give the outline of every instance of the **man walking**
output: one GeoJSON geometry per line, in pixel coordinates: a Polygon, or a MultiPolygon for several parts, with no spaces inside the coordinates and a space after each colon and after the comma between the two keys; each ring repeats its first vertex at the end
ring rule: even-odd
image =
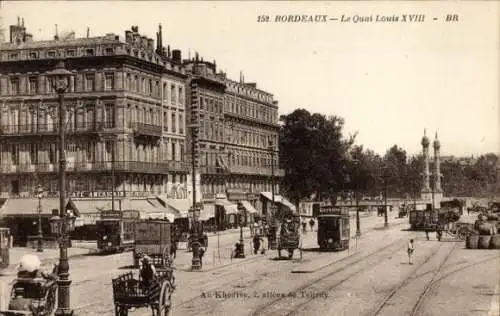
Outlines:
{"type": "Polygon", "coordinates": [[[410,243],[409,241],[407,252],[408,252],[409,262],[410,265],[413,265],[412,258],[413,260],[414,246],[414,240],[412,239],[410,239],[410,243]]]}

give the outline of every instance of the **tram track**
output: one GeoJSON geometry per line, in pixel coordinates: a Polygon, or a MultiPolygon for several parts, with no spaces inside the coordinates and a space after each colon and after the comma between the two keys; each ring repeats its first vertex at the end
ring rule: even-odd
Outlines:
{"type": "MultiPolygon", "coordinates": [[[[354,266],[358,263],[363,262],[368,263],[357,269],[332,285],[327,285],[326,288],[319,290],[325,292],[327,292],[341,285],[354,276],[359,274],[368,266],[382,262],[388,258],[386,252],[393,253],[398,249],[406,242],[406,238],[402,237],[381,248],[374,251],[356,260],[347,263],[341,267],[329,272],[326,274],[309,281],[305,284],[290,291],[295,293],[304,292],[310,288],[317,288],[323,283],[328,283],[328,278],[338,274],[354,266]],[[374,262],[367,262],[370,258],[375,258],[374,262]]],[[[301,299],[286,297],[280,297],[259,307],[253,311],[252,316],[263,315],[275,315],[279,311],[283,311],[285,308],[279,308],[279,305],[284,302],[288,301],[287,312],[285,315],[292,315],[298,310],[309,304],[313,299],[306,299],[305,301],[295,304],[301,299]],[[278,306],[279,310],[276,310],[276,306],[278,306]]],[[[315,272],[326,269],[331,266],[340,262],[346,261],[356,256],[356,254],[344,258],[331,264],[326,265],[315,271],[315,272]]],[[[317,290],[315,289],[315,292],[320,292],[317,290]]]]}
{"type": "MultiPolygon", "coordinates": [[[[421,277],[425,274],[423,274],[416,276],[415,273],[422,267],[441,250],[445,246],[441,243],[440,246],[429,255],[426,258],[422,263],[413,268],[409,275],[404,280],[391,290],[389,294],[385,296],[383,300],[379,303],[375,309],[371,314],[371,316],[377,316],[381,314],[385,306],[387,306],[390,301],[395,295],[399,291],[403,288],[408,285],[412,282],[416,280],[416,277],[421,277]]],[[[456,247],[456,244],[454,244],[451,251],[447,254],[444,261],[440,265],[438,268],[439,270],[441,267],[447,260],[456,247]]]]}
{"type": "Polygon", "coordinates": [[[412,310],[410,316],[417,316],[422,314],[423,305],[429,294],[436,286],[440,284],[442,280],[456,273],[475,266],[486,263],[494,259],[496,259],[499,257],[493,257],[478,261],[459,268],[453,270],[449,272],[445,273],[438,278],[436,278],[439,274],[439,272],[444,268],[444,263],[448,260],[451,253],[455,250],[456,244],[455,244],[453,249],[437,270],[430,282],[428,282],[425,288],[418,297],[417,301],[412,310]]]}

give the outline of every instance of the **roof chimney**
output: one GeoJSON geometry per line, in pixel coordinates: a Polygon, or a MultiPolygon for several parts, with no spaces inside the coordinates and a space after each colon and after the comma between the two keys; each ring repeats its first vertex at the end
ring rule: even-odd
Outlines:
{"type": "Polygon", "coordinates": [[[54,40],[59,40],[58,30],[58,26],[59,25],[55,24],[55,33],[54,40]]]}
{"type": "Polygon", "coordinates": [[[182,61],[181,50],[177,49],[176,49],[172,51],[172,58],[174,62],[176,62],[180,63],[182,61]]]}

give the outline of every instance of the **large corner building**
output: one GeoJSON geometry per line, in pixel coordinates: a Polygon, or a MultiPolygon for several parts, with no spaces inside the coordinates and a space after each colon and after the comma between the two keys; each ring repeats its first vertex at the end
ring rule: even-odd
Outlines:
{"type": "MultiPolygon", "coordinates": [[[[89,201],[85,208],[108,207],[112,199],[143,199],[154,205],[158,199],[164,207],[171,206],[183,217],[192,203],[192,191],[197,190],[198,201],[203,204],[202,219],[209,221],[216,216],[215,205],[220,205],[225,212],[218,221],[235,223],[236,204],[250,213],[265,213],[272,182],[276,183],[276,201],[286,203],[279,195],[278,181],[284,172],[278,166],[278,106],[272,95],[256,88],[256,84],[230,80],[224,73],[217,72],[216,64],[195,58],[183,61],[180,51],[164,47],[161,25],[155,41],[139,33],[138,26],[126,31],[124,38],[114,34],[96,37],[76,38],[74,32],[57,33],[51,41],[35,41],[24,25],[24,20],[19,19],[17,24],[9,27],[9,42],[0,43],[0,189],[4,204],[1,215],[9,214],[8,206],[15,207],[14,200],[36,200],[36,187],[42,186],[47,200],[58,196],[58,100],[47,72],[54,69],[59,60],[63,58],[67,70],[72,71],[65,99],[68,121],[64,122],[66,130],[67,180],[68,196],[76,200],[89,201]],[[192,187],[191,170],[192,147],[196,158],[196,186],[192,187]]],[[[35,209],[24,210],[28,217],[35,209]]]]}

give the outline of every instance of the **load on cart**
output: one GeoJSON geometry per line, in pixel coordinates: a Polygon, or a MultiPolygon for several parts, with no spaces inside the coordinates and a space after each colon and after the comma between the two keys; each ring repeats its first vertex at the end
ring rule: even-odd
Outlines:
{"type": "Polygon", "coordinates": [[[133,272],[123,274],[112,280],[113,292],[113,297],[115,308],[115,316],[127,316],[130,308],[151,308],[152,315],[157,316],[165,316],[169,314],[171,307],[171,296],[175,288],[175,280],[171,261],[167,261],[165,266],[157,268],[149,256],[143,256],[140,263],[139,273],[137,278],[135,278],[133,272]]]}
{"type": "Polygon", "coordinates": [[[58,265],[54,265],[52,273],[47,273],[41,270],[41,263],[38,257],[34,255],[26,255],[21,258],[21,262],[18,267],[18,271],[17,276],[11,284],[12,284],[8,310],[0,311],[0,315],[12,316],[17,315],[49,316],[54,312],[56,304],[57,278],[58,265]]]}

